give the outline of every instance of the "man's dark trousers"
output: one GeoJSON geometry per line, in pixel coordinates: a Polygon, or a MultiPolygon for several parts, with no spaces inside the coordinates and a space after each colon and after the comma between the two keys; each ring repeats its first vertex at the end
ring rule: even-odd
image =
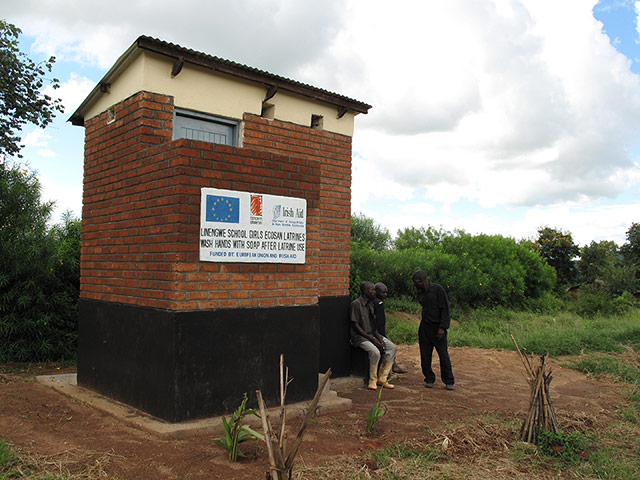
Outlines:
{"type": "Polygon", "coordinates": [[[440,325],[423,321],[419,325],[419,343],[421,358],[421,368],[427,384],[431,384],[435,382],[436,377],[431,367],[433,349],[435,348],[438,354],[440,361],[441,378],[445,385],[454,385],[454,378],[450,358],[448,353],[447,330],[445,330],[445,334],[442,339],[438,339],[437,336],[440,325]]]}

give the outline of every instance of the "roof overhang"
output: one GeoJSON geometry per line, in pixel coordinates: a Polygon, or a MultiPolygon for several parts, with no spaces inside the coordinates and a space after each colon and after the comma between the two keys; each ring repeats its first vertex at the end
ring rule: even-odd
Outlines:
{"type": "Polygon", "coordinates": [[[84,114],[100,97],[104,92],[108,91],[111,84],[143,51],[147,51],[164,56],[173,60],[171,76],[178,76],[185,63],[241,79],[249,82],[262,84],[266,89],[265,100],[279,91],[289,92],[316,101],[337,107],[338,119],[348,112],[356,114],[362,113],[366,114],[372,106],[354,99],[261,70],[183,47],[147,36],[141,36],[123,53],[72,115],[69,120],[73,125],[84,125],[84,114]]]}

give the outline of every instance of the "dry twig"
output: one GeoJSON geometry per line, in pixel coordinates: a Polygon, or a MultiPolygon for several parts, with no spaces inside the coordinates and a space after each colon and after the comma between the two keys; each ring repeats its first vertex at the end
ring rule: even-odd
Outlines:
{"type": "Polygon", "coordinates": [[[280,356],[280,392],[281,422],[280,435],[276,435],[273,431],[260,389],[256,393],[261,415],[265,441],[270,461],[270,470],[268,476],[271,480],[291,480],[293,463],[302,441],[306,428],[315,414],[316,408],[323,390],[331,374],[330,368],[322,377],[314,397],[310,404],[297,435],[292,444],[290,451],[286,455],[285,426],[286,418],[285,399],[287,387],[291,381],[288,376],[288,368],[284,368],[284,355],[280,356]]]}

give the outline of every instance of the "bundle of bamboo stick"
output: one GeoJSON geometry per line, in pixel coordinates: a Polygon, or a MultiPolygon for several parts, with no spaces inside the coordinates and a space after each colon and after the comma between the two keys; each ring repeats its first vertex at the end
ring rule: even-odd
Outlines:
{"type": "Polygon", "coordinates": [[[523,355],[513,335],[510,335],[513,341],[524,365],[527,375],[527,379],[530,385],[531,393],[529,407],[527,415],[520,430],[520,434],[519,439],[533,444],[537,444],[541,432],[548,431],[555,433],[559,431],[557,419],[550,396],[549,386],[552,379],[552,373],[550,368],[548,374],[546,371],[547,361],[547,355],[540,355],[540,365],[534,369],[528,357],[523,355]]]}

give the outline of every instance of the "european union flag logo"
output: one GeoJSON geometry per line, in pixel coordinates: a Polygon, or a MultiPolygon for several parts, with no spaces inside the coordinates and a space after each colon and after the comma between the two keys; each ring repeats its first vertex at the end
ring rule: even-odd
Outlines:
{"type": "Polygon", "coordinates": [[[240,211],[239,207],[240,199],[236,197],[208,195],[206,197],[206,221],[215,222],[239,223],[239,215],[240,211]]]}

